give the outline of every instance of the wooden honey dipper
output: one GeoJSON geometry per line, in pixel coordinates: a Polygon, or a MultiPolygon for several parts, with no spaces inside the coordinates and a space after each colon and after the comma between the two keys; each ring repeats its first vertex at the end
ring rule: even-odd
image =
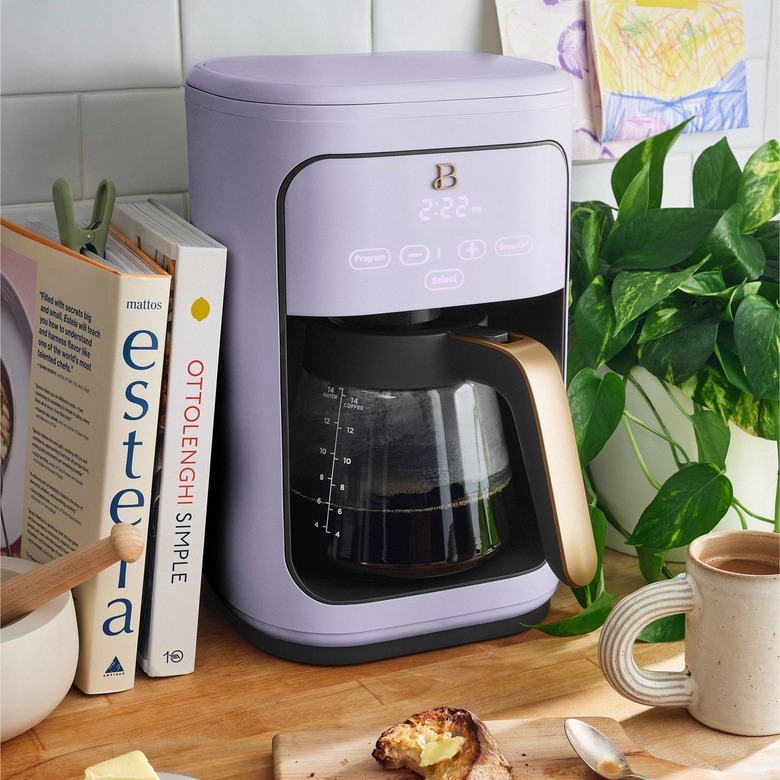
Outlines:
{"type": "Polygon", "coordinates": [[[104,569],[119,561],[133,563],[141,557],[144,549],[144,541],[141,532],[130,524],[119,523],[114,525],[109,536],[83,548],[71,552],[24,573],[13,577],[0,584],[0,628],[23,616],[92,577],[104,569]]]}

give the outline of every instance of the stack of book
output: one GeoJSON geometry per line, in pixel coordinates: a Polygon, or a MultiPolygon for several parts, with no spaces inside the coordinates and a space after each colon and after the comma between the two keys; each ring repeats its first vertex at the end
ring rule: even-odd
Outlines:
{"type": "Polygon", "coordinates": [[[151,677],[182,674],[194,671],[203,545],[227,250],[161,204],[145,202],[116,205],[104,258],[88,251],[78,253],[59,244],[56,232],[34,223],[25,228],[2,219],[3,295],[8,288],[23,305],[32,335],[29,361],[21,368],[5,365],[5,356],[14,354],[13,333],[3,334],[3,373],[25,371],[25,390],[15,381],[3,382],[4,429],[8,428],[10,445],[3,455],[23,452],[25,464],[22,490],[21,555],[41,563],[107,536],[114,522],[133,523],[147,538],[145,558],[135,564],[118,563],[75,589],[81,648],[75,683],[85,693],[105,693],[128,689],[134,685],[136,660],[151,677]],[[6,392],[9,386],[26,399],[18,404],[6,392]],[[27,419],[12,415],[20,408],[27,419]]]}

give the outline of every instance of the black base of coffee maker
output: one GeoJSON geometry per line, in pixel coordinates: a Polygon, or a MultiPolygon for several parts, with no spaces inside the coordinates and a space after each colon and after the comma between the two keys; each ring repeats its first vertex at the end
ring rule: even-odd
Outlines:
{"type": "Polygon", "coordinates": [[[261,650],[289,661],[318,666],[342,666],[359,664],[466,644],[515,635],[542,621],[549,611],[550,601],[524,615],[504,620],[386,641],[373,644],[331,647],[303,645],[271,637],[245,623],[222,604],[228,616],[240,634],[251,644],[261,650]]]}

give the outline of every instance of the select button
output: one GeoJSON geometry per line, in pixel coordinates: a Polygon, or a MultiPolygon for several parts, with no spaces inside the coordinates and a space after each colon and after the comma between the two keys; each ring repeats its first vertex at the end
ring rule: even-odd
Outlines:
{"type": "Polygon", "coordinates": [[[426,274],[424,280],[424,284],[427,289],[432,291],[459,288],[464,283],[464,273],[459,269],[441,269],[443,270],[432,271],[426,274]]]}

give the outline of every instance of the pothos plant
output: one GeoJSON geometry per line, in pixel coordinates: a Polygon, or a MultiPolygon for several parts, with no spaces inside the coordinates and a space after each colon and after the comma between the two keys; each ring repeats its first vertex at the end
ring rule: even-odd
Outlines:
{"type": "MultiPolygon", "coordinates": [[[[615,165],[611,181],[616,207],[597,201],[572,203],[571,220],[570,341],[568,396],[599,556],[598,572],[589,586],[573,589],[583,611],[571,618],[535,627],[553,635],[578,635],[602,626],[616,598],[605,590],[602,560],[608,522],[635,548],[639,567],[647,582],[674,576],[663,560],[668,551],[712,530],[733,505],[745,524],[746,510],[725,472],[730,420],[754,436],[778,441],[778,230],[780,155],[776,139],[763,144],[741,169],[725,138],[703,151],[695,161],[692,176],[693,207],[661,207],[665,156],[682,131],[685,123],[633,146],[615,165]],[[694,429],[697,452],[686,452],[654,411],[658,425],[648,428],[671,447],[678,469],[662,484],[650,474],[629,423],[649,427],[626,410],[626,385],[632,382],[651,404],[631,371],[641,365],[667,388],[677,387],[691,398],[693,412],[684,411],[694,429]],[[657,491],[647,507],[637,507],[638,522],[630,532],[603,507],[587,468],[621,422],[645,475],[657,491]]],[[[679,615],[653,623],[640,638],[650,641],[681,639],[684,623],[679,615]]],[[[780,532],[780,495],[776,494],[775,517],[765,519],[768,527],[780,532]]]]}

